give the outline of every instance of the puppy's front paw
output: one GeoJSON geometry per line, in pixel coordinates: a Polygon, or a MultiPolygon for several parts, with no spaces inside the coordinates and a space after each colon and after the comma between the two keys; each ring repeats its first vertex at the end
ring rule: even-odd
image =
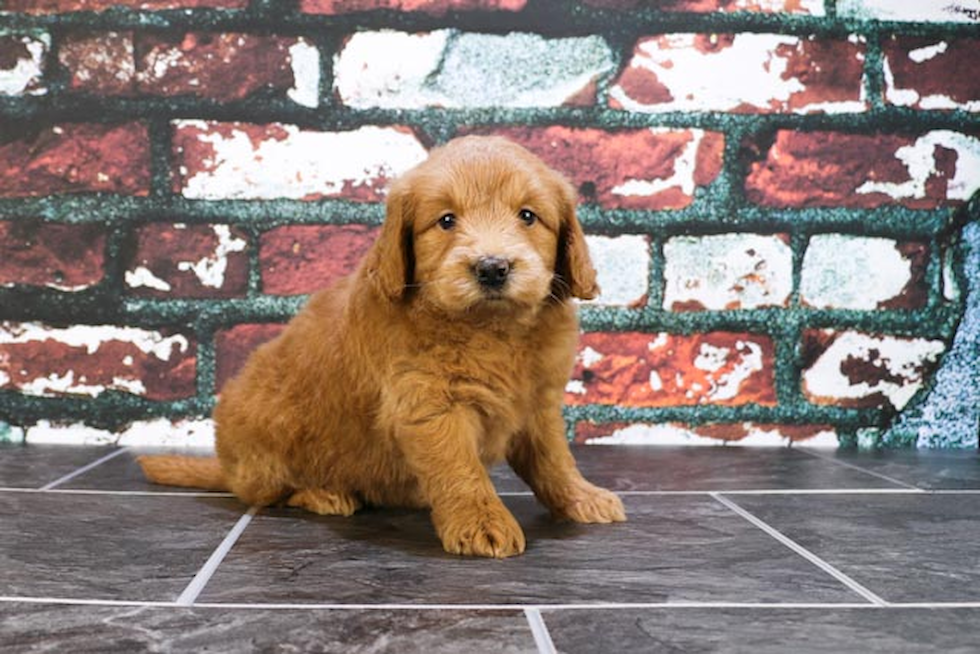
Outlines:
{"type": "Polygon", "coordinates": [[[609,523],[626,521],[625,509],[619,497],[610,491],[595,486],[588,482],[584,482],[569,493],[564,502],[554,510],[556,517],[582,523],[609,523]]]}
{"type": "Polygon", "coordinates": [[[437,527],[444,549],[451,554],[504,558],[523,553],[526,545],[524,533],[515,519],[502,504],[495,505],[491,504],[453,513],[436,520],[437,527]]]}

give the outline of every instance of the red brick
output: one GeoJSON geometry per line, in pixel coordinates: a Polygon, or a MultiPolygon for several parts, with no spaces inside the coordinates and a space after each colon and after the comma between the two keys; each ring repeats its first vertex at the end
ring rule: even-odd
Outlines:
{"type": "Polygon", "coordinates": [[[220,391],[227,381],[239,372],[250,354],[262,344],[278,336],[285,329],[285,324],[267,323],[265,324],[243,324],[219,331],[216,335],[216,389],[220,391]]]}
{"type": "Polygon", "coordinates": [[[230,33],[220,34],[187,34],[179,37],[159,36],[143,36],[137,39],[136,50],[138,88],[143,93],[166,96],[188,94],[223,101],[242,99],[259,90],[270,89],[282,95],[294,84],[289,48],[297,43],[297,38],[230,33]]]}
{"type": "Polygon", "coordinates": [[[157,10],[193,8],[216,8],[229,9],[246,8],[249,0],[4,0],[0,7],[4,11],[40,14],[87,11],[102,11],[115,7],[143,10],[157,10]]]}
{"type": "Polygon", "coordinates": [[[240,230],[224,225],[211,225],[151,224],[137,230],[135,254],[125,274],[127,284],[134,294],[152,297],[184,296],[201,298],[243,296],[247,290],[248,274],[247,238],[240,230]]]}
{"type": "Polygon", "coordinates": [[[517,141],[539,156],[550,165],[568,176],[577,185],[582,201],[598,203],[601,207],[657,210],[683,208],[692,202],[694,189],[709,184],[717,177],[721,166],[724,137],[720,133],[691,130],[667,130],[649,129],[610,131],[553,126],[545,128],[525,127],[473,130],[477,132],[498,134],[517,141]],[[691,170],[685,170],[680,161],[688,156],[695,160],[691,170]],[[641,189],[617,188],[631,184],[641,189]]]}
{"type": "Polygon", "coordinates": [[[105,258],[105,237],[102,227],[95,225],[63,225],[31,221],[4,222],[0,223],[0,286],[19,285],[40,286],[69,291],[79,290],[95,285],[103,278],[105,258]]]}
{"type": "Polygon", "coordinates": [[[627,333],[589,333],[582,336],[579,354],[571,381],[566,389],[566,402],[573,405],[594,404],[633,406],[668,406],[705,404],[738,405],[753,403],[771,405],[776,403],[773,369],[774,348],[770,337],[754,334],[718,332],[689,335],[627,333]]]}
{"type": "Polygon", "coordinates": [[[362,225],[332,226],[281,226],[262,235],[260,247],[260,264],[262,272],[263,291],[268,294],[289,295],[310,293],[325,287],[340,278],[354,271],[358,263],[376,238],[378,229],[362,225]]]}
{"type": "Polygon", "coordinates": [[[37,324],[0,323],[0,389],[15,390],[30,395],[52,396],[75,395],[96,397],[107,391],[123,391],[153,400],[175,400],[195,395],[196,349],[191,339],[178,333],[108,326],[75,326],[59,329],[37,324]]]}
{"type": "Polygon", "coordinates": [[[885,61],[885,97],[888,102],[918,109],[965,109],[971,111],[980,111],[980,77],[977,73],[977,54],[980,50],[980,39],[930,38],[902,36],[893,36],[884,40],[882,44],[885,61]]]}
{"type": "Polygon", "coordinates": [[[299,0],[300,11],[307,13],[332,15],[385,9],[401,11],[416,11],[441,16],[450,11],[520,11],[525,7],[527,0],[299,0]]]}
{"type": "Polygon", "coordinates": [[[942,129],[918,135],[896,134],[854,134],[779,130],[771,144],[755,150],[746,182],[746,196],[752,202],[769,207],[876,207],[895,203],[912,208],[934,208],[965,201],[980,185],[980,172],[975,164],[980,158],[980,138],[942,129]]]}
{"type": "Polygon", "coordinates": [[[131,195],[148,195],[150,181],[150,158],[147,128],[138,122],[119,125],[69,124],[47,128],[33,135],[0,145],[0,196],[9,197],[37,196],[64,193],[103,192],[131,195]]]}
{"type": "Polygon", "coordinates": [[[660,0],[656,1],[646,0],[584,0],[585,4],[600,8],[626,10],[648,7],[667,12],[679,12],[702,13],[745,11],[772,13],[772,12],[823,15],[822,0],[782,0],[781,6],[771,0],[660,0]]]}
{"type": "Polygon", "coordinates": [[[636,45],[631,61],[610,91],[610,105],[615,108],[644,112],[685,111],[725,111],[745,113],[800,113],[861,111],[867,104],[861,99],[864,53],[863,40],[833,39],[776,34],[680,34],[660,35],[642,39],[636,45]],[[724,80],[737,77],[741,80],[739,85],[724,84],[724,80]]]}
{"type": "Polygon", "coordinates": [[[221,101],[240,100],[260,90],[269,90],[284,96],[295,83],[290,48],[301,41],[296,37],[263,36],[240,33],[195,33],[164,35],[124,32],[109,32],[93,35],[71,36],[65,39],[59,52],[59,62],[69,71],[71,88],[98,94],[125,95],[139,94],[161,96],[191,95],[221,101]]]}

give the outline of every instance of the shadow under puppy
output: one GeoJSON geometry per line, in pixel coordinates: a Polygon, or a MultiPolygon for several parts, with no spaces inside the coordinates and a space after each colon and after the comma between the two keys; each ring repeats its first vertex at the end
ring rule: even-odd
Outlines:
{"type": "Polygon", "coordinates": [[[525,551],[525,538],[520,526],[496,494],[486,467],[505,459],[556,517],[588,524],[626,520],[619,497],[586,481],[577,469],[566,440],[561,409],[564,389],[574,362],[579,328],[572,296],[589,300],[598,294],[594,271],[575,212],[576,196],[570,184],[525,149],[502,138],[469,136],[451,141],[393,183],[387,201],[387,215],[379,237],[356,272],[314,295],[279,337],[255,350],[240,374],[225,385],[215,411],[217,459],[175,456],[140,457],[145,476],[156,483],[230,490],[246,503],[259,506],[283,502],[321,514],[351,515],[365,503],[378,506],[431,508],[432,520],[446,552],[507,558],[525,551]]]}

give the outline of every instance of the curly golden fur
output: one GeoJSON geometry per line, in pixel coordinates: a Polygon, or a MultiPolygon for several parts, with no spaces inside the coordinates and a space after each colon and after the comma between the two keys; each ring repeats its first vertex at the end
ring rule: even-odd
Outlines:
{"type": "Polygon", "coordinates": [[[188,457],[140,457],[147,478],[165,484],[229,489],[249,505],[283,503],[323,514],[351,515],[363,505],[431,508],[432,521],[446,552],[506,558],[524,551],[526,542],[520,526],[496,494],[486,467],[505,459],[556,517],[590,524],[626,520],[619,497],[586,481],[578,471],[566,441],[561,409],[563,390],[574,362],[578,327],[573,297],[588,299],[598,294],[595,274],[575,212],[575,194],[568,182],[523,148],[502,138],[469,136],[448,143],[391,185],[382,233],[356,272],[315,295],[278,338],[260,347],[222,391],[215,413],[217,460],[188,457]]]}

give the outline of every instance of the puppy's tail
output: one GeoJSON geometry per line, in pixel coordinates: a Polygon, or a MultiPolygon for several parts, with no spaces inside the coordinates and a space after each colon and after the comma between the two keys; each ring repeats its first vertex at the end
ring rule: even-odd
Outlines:
{"type": "Polygon", "coordinates": [[[217,491],[226,491],[230,490],[225,479],[218,459],[214,457],[207,458],[187,456],[165,455],[155,455],[151,456],[141,456],[136,459],[148,480],[158,484],[183,487],[189,487],[217,491]]]}

